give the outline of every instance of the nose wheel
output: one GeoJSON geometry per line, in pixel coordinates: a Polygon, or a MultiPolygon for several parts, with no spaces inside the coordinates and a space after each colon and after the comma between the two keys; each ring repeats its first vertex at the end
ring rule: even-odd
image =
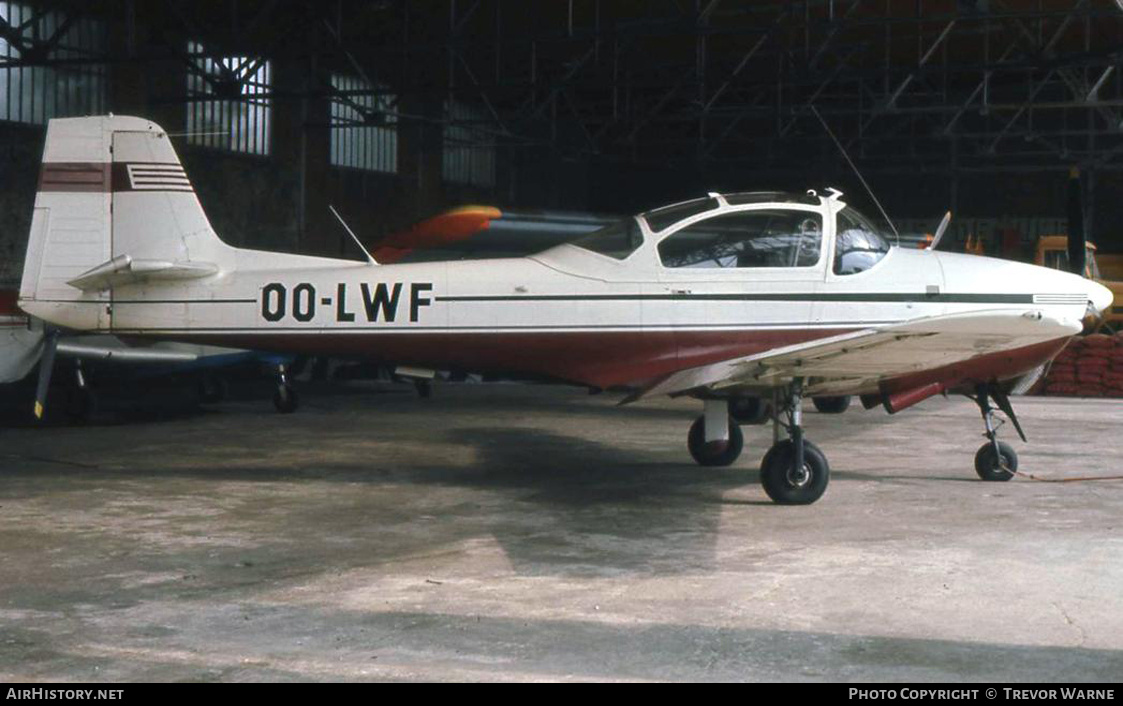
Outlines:
{"type": "Polygon", "coordinates": [[[1008,444],[998,440],[997,432],[1002,422],[995,417],[995,410],[990,403],[992,399],[1011,421],[1022,440],[1027,440],[1014,412],[1008,398],[1003,390],[995,384],[978,385],[973,399],[979,407],[984,423],[987,441],[977,451],[974,462],[977,475],[984,481],[997,482],[1008,481],[1014,477],[1018,466],[1018,458],[1014,449],[1008,444]]]}
{"type": "Polygon", "coordinates": [[[1018,462],[1017,454],[1011,446],[1004,442],[997,442],[997,451],[994,443],[988,442],[979,448],[976,454],[974,463],[977,475],[984,481],[1007,481],[1014,477],[1018,462]]]}

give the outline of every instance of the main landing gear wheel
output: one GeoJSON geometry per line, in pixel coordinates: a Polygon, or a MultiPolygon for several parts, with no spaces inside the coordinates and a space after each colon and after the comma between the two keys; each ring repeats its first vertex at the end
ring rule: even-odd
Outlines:
{"type": "Polygon", "coordinates": [[[296,411],[299,404],[296,392],[289,381],[287,366],[284,364],[277,364],[277,388],[273,397],[273,403],[276,410],[282,414],[290,414],[296,411]]]}
{"type": "Polygon", "coordinates": [[[209,374],[200,377],[197,386],[197,393],[200,402],[204,404],[216,404],[220,403],[226,399],[228,392],[228,384],[224,378],[209,374]]]}
{"type": "Polygon", "coordinates": [[[802,425],[803,380],[797,377],[785,391],[778,388],[773,391],[772,404],[773,433],[775,442],[762,459],[760,476],[762,485],[767,495],[777,504],[796,505],[810,504],[821,498],[829,483],[830,468],[825,456],[815,445],[805,440],[802,425]],[[780,439],[781,430],[787,431],[789,439],[780,439]]]}
{"type": "Polygon", "coordinates": [[[85,386],[71,388],[67,394],[64,411],[67,419],[71,424],[85,424],[89,422],[96,412],[97,406],[97,400],[90,388],[85,386]]]}
{"type": "Polygon", "coordinates": [[[81,359],[77,359],[75,370],[75,385],[68,390],[64,410],[67,420],[72,424],[87,424],[95,414],[97,409],[97,399],[86,378],[82,364],[81,359]]]}
{"type": "Polygon", "coordinates": [[[297,393],[290,385],[285,384],[278,386],[273,397],[273,403],[277,412],[284,414],[290,414],[296,411],[299,405],[297,393]]]}
{"type": "Polygon", "coordinates": [[[998,450],[995,449],[995,444],[988,442],[980,447],[975,457],[975,468],[978,475],[982,480],[998,482],[1008,481],[1014,477],[1018,464],[1018,458],[1014,449],[1008,444],[1004,442],[997,442],[998,450]]]}
{"type": "Polygon", "coordinates": [[[851,396],[822,396],[812,398],[814,406],[819,413],[830,414],[840,414],[846,411],[850,405],[851,401],[851,396]]]}
{"type": "Polygon", "coordinates": [[[730,399],[729,404],[729,414],[738,424],[747,425],[757,425],[765,423],[768,418],[769,408],[764,399],[754,396],[743,396],[730,399]]]}
{"type": "Polygon", "coordinates": [[[729,418],[729,440],[724,440],[705,442],[705,416],[700,416],[691,426],[688,436],[688,448],[692,457],[699,465],[711,467],[729,466],[739,457],[743,449],[744,438],[741,430],[732,417],[729,418]]]}
{"type": "Polygon", "coordinates": [[[812,443],[803,440],[803,463],[801,468],[796,468],[795,459],[795,444],[790,438],[779,442],[769,449],[761,463],[761,483],[767,495],[778,504],[798,505],[811,504],[820,498],[828,487],[830,470],[829,465],[823,453],[812,443]]]}

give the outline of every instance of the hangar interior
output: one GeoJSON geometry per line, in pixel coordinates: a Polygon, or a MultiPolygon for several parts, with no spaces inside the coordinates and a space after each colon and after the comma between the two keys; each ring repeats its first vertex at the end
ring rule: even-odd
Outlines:
{"type": "MultiPolygon", "coordinates": [[[[23,370],[16,422],[0,425],[0,679],[8,681],[684,681],[1111,682],[1123,675],[1123,563],[1120,400],[1071,398],[1109,379],[1123,398],[1123,334],[1088,336],[1055,359],[1059,399],[1032,395],[1014,400],[1031,443],[1016,442],[1023,472],[983,482],[970,471],[987,404],[921,386],[915,411],[891,413],[888,394],[874,409],[831,413],[806,404],[815,442],[831,448],[831,495],[810,507],[769,502],[759,483],[780,427],[736,426],[738,465],[692,465],[695,440],[708,443],[707,407],[727,418],[731,400],[654,396],[621,409],[613,390],[528,384],[454,384],[412,388],[382,380],[310,381],[299,415],[275,414],[257,392],[179,410],[161,382],[120,374],[148,402],[85,425],[28,421],[36,375],[23,370]]],[[[0,289],[19,286],[49,118],[111,113],[152,119],[167,131],[216,232],[232,246],[358,259],[360,254],[328,208],[335,207],[368,245],[448,208],[477,203],[516,213],[591,216],[632,213],[713,192],[839,190],[865,214],[889,213],[909,256],[944,256],[910,249],[950,209],[955,215],[941,249],[982,251],[1030,261],[1039,238],[1067,231],[1071,168],[1079,168],[1084,226],[1102,256],[1123,258],[1123,0],[0,0],[0,289]]],[[[1095,283],[1039,268],[1087,287],[1047,306],[1084,308],[1095,283]]],[[[987,407],[986,442],[1003,461],[987,407]]],[[[804,408],[794,392],[789,431],[804,408]]],[[[527,237],[522,252],[553,244],[527,237]]],[[[4,331],[32,331],[23,316],[4,331]]]]}
{"type": "Polygon", "coordinates": [[[216,230],[232,244],[322,254],[353,253],[345,234],[327,210],[332,203],[368,242],[452,206],[476,202],[511,208],[624,214],[713,191],[841,189],[867,212],[878,212],[824,126],[824,120],[904,233],[931,233],[945,209],[954,211],[952,238],[1018,239],[1027,251],[1038,235],[1063,233],[1065,175],[1073,165],[1083,169],[1086,223],[1102,253],[1123,252],[1119,200],[1095,198],[1118,185],[1123,145],[1123,79],[1116,70],[1123,33],[1123,11],[1111,0],[820,0],[738,3],[719,0],[516,2],[500,0],[328,2],[3,1],[0,7],[0,234],[4,283],[18,281],[47,118],[108,112],[148,116],[170,131],[216,230]]]}

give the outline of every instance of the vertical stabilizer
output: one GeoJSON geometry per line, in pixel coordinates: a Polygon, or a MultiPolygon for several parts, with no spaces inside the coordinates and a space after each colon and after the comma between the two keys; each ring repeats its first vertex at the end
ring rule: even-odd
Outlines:
{"type": "Polygon", "coordinates": [[[48,126],[42,166],[20,292],[20,305],[25,311],[62,326],[82,330],[111,329],[113,284],[159,277],[161,272],[177,276],[208,276],[219,272],[228,252],[211,227],[166,133],[153,122],[124,115],[50,120],[48,126]]]}

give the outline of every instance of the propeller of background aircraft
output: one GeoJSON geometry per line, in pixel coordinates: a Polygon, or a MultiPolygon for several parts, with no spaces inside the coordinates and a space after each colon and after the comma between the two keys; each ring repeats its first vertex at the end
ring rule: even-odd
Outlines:
{"type": "Polygon", "coordinates": [[[44,348],[40,359],[38,377],[34,407],[34,415],[36,419],[41,420],[45,412],[46,399],[54,367],[54,363],[57,351],[60,333],[57,328],[49,328],[45,336],[44,348]]]}
{"type": "Polygon", "coordinates": [[[1079,169],[1074,166],[1070,172],[1067,193],[1067,219],[1068,259],[1070,272],[1084,277],[1086,262],[1086,237],[1084,219],[1084,208],[1079,169]]]}
{"type": "Polygon", "coordinates": [[[949,209],[945,214],[939,225],[931,242],[928,247],[928,249],[935,250],[946,231],[952,217],[952,213],[949,209]]]}

